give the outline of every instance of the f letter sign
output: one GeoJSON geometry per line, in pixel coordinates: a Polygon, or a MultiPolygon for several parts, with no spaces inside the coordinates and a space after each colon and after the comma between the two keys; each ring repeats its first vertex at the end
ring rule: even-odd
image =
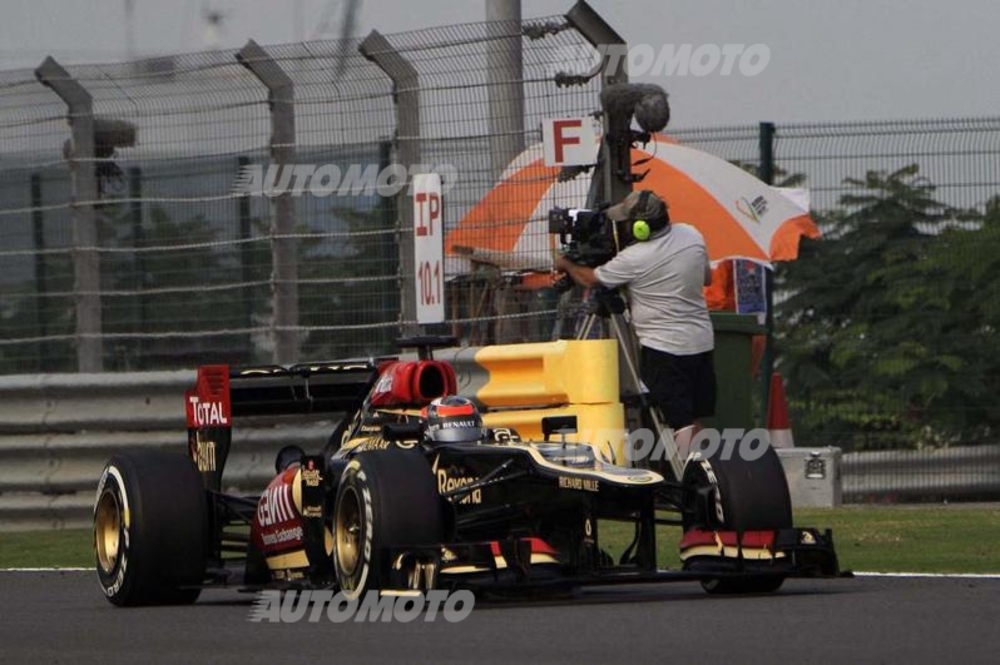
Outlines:
{"type": "Polygon", "coordinates": [[[590,165],[596,162],[597,149],[599,145],[599,126],[591,116],[582,118],[561,118],[544,120],[542,124],[544,162],[545,166],[567,166],[590,165]]]}

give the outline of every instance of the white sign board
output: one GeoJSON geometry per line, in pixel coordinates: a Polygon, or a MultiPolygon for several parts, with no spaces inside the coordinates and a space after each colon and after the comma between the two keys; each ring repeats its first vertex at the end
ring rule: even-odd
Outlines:
{"type": "Polygon", "coordinates": [[[581,118],[559,118],[542,120],[544,166],[573,166],[594,164],[597,160],[597,151],[600,141],[600,127],[592,116],[581,118]]]}
{"type": "Polygon", "coordinates": [[[416,315],[418,324],[443,323],[445,314],[444,304],[443,221],[441,178],[437,173],[413,175],[414,232],[414,259],[416,298],[416,315]]]}

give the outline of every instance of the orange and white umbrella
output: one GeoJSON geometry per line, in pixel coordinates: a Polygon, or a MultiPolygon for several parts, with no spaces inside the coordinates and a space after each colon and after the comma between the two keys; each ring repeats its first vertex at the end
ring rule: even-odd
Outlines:
{"type": "MultiPolygon", "coordinates": [[[[664,136],[655,136],[650,143],[632,150],[633,171],[649,173],[634,188],[653,190],[668,204],[671,221],[688,223],[702,231],[712,262],[730,258],[745,258],[765,262],[797,259],[800,236],[819,238],[819,229],[802,205],[744,170],[716,156],[681,144],[664,136]]],[[[548,212],[552,207],[583,208],[591,178],[588,172],[565,182],[558,182],[559,168],[544,166],[541,144],[529,147],[510,164],[499,181],[446,236],[445,247],[449,255],[479,258],[508,268],[549,270],[556,241],[548,232],[548,212]]]]}

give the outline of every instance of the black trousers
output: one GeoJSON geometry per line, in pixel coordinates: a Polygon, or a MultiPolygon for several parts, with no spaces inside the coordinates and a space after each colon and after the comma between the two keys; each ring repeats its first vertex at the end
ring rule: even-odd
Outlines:
{"type": "Polygon", "coordinates": [[[714,415],[716,402],[716,383],[712,351],[691,355],[676,355],[642,346],[641,350],[640,367],[641,378],[649,390],[652,403],[660,408],[666,425],[676,430],[692,424],[700,418],[714,415]]]}

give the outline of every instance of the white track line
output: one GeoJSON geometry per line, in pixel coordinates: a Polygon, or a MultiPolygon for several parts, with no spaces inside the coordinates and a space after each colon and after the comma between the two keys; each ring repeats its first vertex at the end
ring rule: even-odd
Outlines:
{"type": "Polygon", "coordinates": [[[0,568],[0,572],[34,573],[37,572],[81,572],[95,570],[91,567],[18,567],[14,568],[0,568]]]}
{"type": "Polygon", "coordinates": [[[967,578],[974,579],[1000,579],[1000,574],[965,574],[943,573],[917,573],[895,572],[854,572],[855,577],[887,577],[910,578],[952,578],[963,579],[967,578]]]}

